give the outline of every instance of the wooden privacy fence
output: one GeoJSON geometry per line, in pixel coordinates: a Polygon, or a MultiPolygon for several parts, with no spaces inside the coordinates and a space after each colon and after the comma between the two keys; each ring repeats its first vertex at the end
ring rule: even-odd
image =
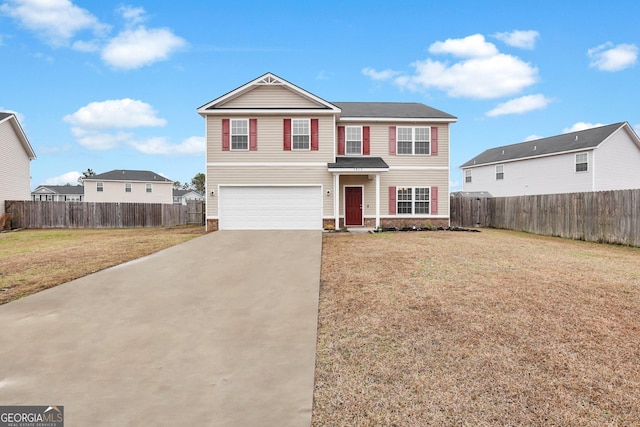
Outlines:
{"type": "Polygon", "coordinates": [[[451,197],[451,224],[460,227],[489,227],[523,231],[543,235],[556,236],[580,240],[627,245],[640,247],[640,189],[627,190],[507,197],[483,198],[471,197],[451,197]]]}
{"type": "Polygon", "coordinates": [[[191,224],[203,224],[202,215],[203,209],[200,201],[186,205],[150,203],[100,203],[78,202],[26,201],[5,201],[5,211],[11,215],[11,228],[126,228],[171,226],[191,224]],[[200,214],[192,212],[199,210],[200,214]]]}

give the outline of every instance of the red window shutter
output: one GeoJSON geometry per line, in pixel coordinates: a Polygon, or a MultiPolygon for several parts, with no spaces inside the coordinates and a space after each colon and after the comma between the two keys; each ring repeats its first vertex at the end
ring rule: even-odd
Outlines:
{"type": "Polygon", "coordinates": [[[389,214],[392,215],[396,215],[396,187],[394,186],[390,186],[389,189],[389,214]]]}
{"type": "Polygon", "coordinates": [[[436,126],[432,126],[434,127],[431,127],[431,155],[437,155],[438,153],[438,129],[436,126]]]}
{"type": "Polygon", "coordinates": [[[363,155],[369,155],[370,153],[370,130],[369,126],[363,126],[363,155]]]}
{"type": "Polygon", "coordinates": [[[338,129],[338,155],[345,155],[345,127],[343,126],[339,126],[338,129]]]}
{"type": "Polygon", "coordinates": [[[311,119],[311,150],[316,152],[319,148],[319,137],[318,130],[319,124],[318,119],[311,119]]]}
{"type": "Polygon", "coordinates": [[[284,119],[284,123],[283,136],[284,134],[283,147],[284,151],[291,151],[291,119],[284,119]]]}
{"type": "Polygon", "coordinates": [[[230,120],[228,119],[222,119],[222,151],[229,151],[230,149],[230,120]]]}
{"type": "Polygon", "coordinates": [[[257,119],[251,119],[250,118],[249,123],[250,131],[249,129],[250,134],[249,138],[250,142],[250,146],[249,147],[250,151],[257,151],[257,119]]]}
{"type": "Polygon", "coordinates": [[[430,211],[431,215],[437,215],[438,213],[438,187],[434,186],[435,187],[431,187],[431,192],[430,196],[431,200],[430,201],[431,207],[430,211]]]}
{"type": "Polygon", "coordinates": [[[396,153],[396,127],[394,126],[390,126],[389,129],[389,154],[391,155],[395,155],[396,153]]]}

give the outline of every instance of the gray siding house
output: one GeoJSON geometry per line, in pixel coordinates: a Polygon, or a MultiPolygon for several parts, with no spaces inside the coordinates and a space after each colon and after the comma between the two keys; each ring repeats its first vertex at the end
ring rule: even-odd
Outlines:
{"type": "Polygon", "coordinates": [[[515,144],[488,149],[460,166],[462,170],[463,192],[472,192],[485,191],[496,197],[542,194],[550,194],[631,189],[640,188],[640,140],[627,121],[613,124],[515,144]]]}
{"type": "Polygon", "coordinates": [[[0,216],[5,212],[5,200],[30,200],[30,161],[36,158],[35,153],[30,144],[15,115],[11,113],[0,112],[0,216]]]}

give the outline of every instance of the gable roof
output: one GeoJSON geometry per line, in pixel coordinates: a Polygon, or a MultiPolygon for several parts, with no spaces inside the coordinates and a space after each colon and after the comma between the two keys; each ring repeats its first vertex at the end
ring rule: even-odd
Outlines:
{"type": "Polygon", "coordinates": [[[182,197],[188,194],[192,193],[202,197],[204,197],[203,194],[202,194],[195,190],[190,189],[186,190],[182,189],[175,189],[174,187],[173,192],[173,196],[176,197],[182,197]]]}
{"type": "Polygon", "coordinates": [[[174,182],[152,171],[130,170],[113,170],[111,171],[84,178],[84,181],[95,181],[99,180],[112,181],[133,181],[156,182],[174,182]]]}
{"type": "Polygon", "coordinates": [[[362,118],[374,119],[389,118],[420,119],[443,119],[450,122],[454,122],[458,119],[454,116],[421,103],[409,102],[411,103],[397,102],[333,102],[333,104],[342,110],[340,120],[351,118],[364,119],[362,118]]]}
{"type": "Polygon", "coordinates": [[[59,194],[65,194],[84,195],[84,187],[79,185],[39,185],[32,193],[41,192],[45,192],[42,190],[47,190],[52,193],[59,194]]]}
{"type": "MultiPolygon", "coordinates": [[[[569,152],[594,149],[622,127],[628,127],[630,132],[635,135],[626,121],[608,125],[530,141],[488,149],[460,166],[460,168],[465,168],[497,163],[519,160],[569,152]]],[[[639,142],[636,135],[636,143],[639,142]]]]}
{"type": "Polygon", "coordinates": [[[21,126],[18,121],[14,113],[0,112],[0,123],[7,121],[11,124],[26,153],[30,160],[36,159],[35,153],[28,140],[21,126]]]}
{"type": "Polygon", "coordinates": [[[318,107],[312,108],[336,112],[340,110],[335,106],[319,97],[299,87],[274,74],[269,72],[201,106],[197,110],[199,114],[204,116],[208,113],[212,113],[220,109],[225,110],[224,104],[258,87],[266,85],[275,85],[283,87],[310,101],[318,107]]]}

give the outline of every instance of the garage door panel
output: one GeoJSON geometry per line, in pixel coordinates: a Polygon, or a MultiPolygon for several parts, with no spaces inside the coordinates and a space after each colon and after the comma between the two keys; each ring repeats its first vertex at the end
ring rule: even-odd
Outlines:
{"type": "Polygon", "coordinates": [[[322,229],[322,186],[293,186],[289,187],[267,186],[243,187],[221,186],[219,193],[220,230],[261,229],[322,229]]]}

